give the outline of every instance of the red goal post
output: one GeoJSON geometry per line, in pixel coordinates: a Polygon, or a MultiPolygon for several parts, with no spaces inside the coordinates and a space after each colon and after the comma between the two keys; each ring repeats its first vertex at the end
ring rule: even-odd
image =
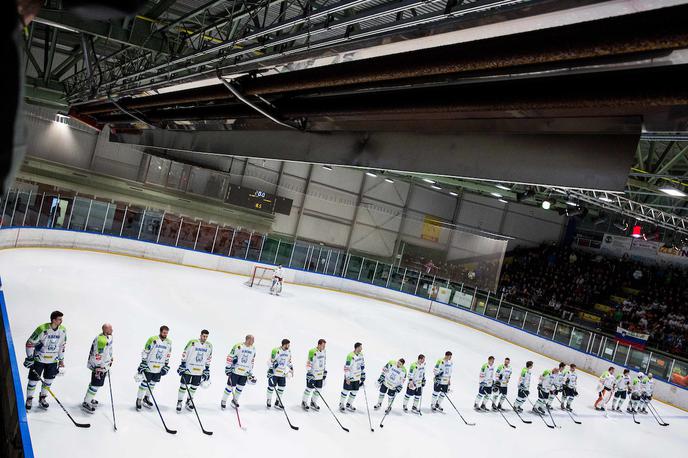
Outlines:
{"type": "Polygon", "coordinates": [[[259,286],[270,286],[272,279],[273,274],[276,269],[274,267],[255,265],[252,270],[251,276],[245,283],[248,287],[259,286]]]}

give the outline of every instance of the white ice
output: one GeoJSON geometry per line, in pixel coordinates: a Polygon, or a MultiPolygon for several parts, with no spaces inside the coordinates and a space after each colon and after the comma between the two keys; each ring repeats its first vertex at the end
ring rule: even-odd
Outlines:
{"type": "MultiPolygon", "coordinates": [[[[24,342],[36,326],[47,321],[52,309],[62,310],[68,334],[65,375],[54,380],[54,392],[78,420],[91,422],[91,429],[75,429],[53,400],[48,411],[33,409],[29,414],[30,431],[36,456],[102,457],[129,456],[191,457],[195,456],[308,457],[428,456],[436,457],[486,454],[490,456],[624,457],[684,455],[688,449],[688,413],[655,402],[669,427],[660,427],[650,415],[642,415],[637,426],[628,414],[609,413],[608,419],[592,409],[597,379],[585,373],[579,377],[579,397],[573,406],[583,425],[575,425],[563,411],[553,410],[554,419],[561,429],[548,429],[535,414],[523,413],[533,424],[523,424],[511,410],[504,414],[517,428],[509,428],[499,413],[476,413],[471,408],[477,389],[478,369],[490,354],[499,361],[510,356],[514,369],[509,396],[513,403],[518,373],[528,359],[535,361],[534,374],[557,362],[463,325],[400,306],[347,294],[287,284],[281,297],[269,296],[264,289],[244,287],[244,277],[113,255],[55,249],[16,249],[0,251],[0,268],[15,347],[25,393],[24,342]],[[466,427],[446,399],[443,413],[430,413],[431,382],[425,387],[422,417],[402,413],[400,396],[383,429],[378,427],[382,413],[371,409],[377,394],[374,383],[385,362],[404,356],[408,366],[418,353],[426,354],[430,367],[447,349],[454,352],[455,368],[450,396],[465,417],[478,425],[466,427]],[[303,412],[300,403],[305,381],[305,356],[320,337],[327,339],[328,380],[323,390],[330,406],[337,407],[345,357],[355,341],[363,341],[369,382],[367,388],[375,433],[369,430],[363,391],[356,400],[357,413],[337,414],[351,433],[341,431],[323,404],[320,412],[303,412]],[[185,342],[198,336],[201,328],[208,328],[215,351],[212,367],[212,386],[195,394],[200,416],[213,436],[202,435],[193,412],[175,413],[179,377],[175,373],[185,342]],[[169,326],[173,344],[172,369],[154,391],[168,425],[179,432],[175,436],[165,433],[155,410],[134,411],[137,384],[133,379],[144,343],[163,323],[169,326]],[[107,384],[97,395],[101,406],[93,416],[79,410],[89,379],[86,363],[89,347],[104,321],[113,323],[115,343],[112,376],[118,431],[113,431],[107,384]],[[257,353],[255,372],[259,384],[245,388],[240,412],[247,431],[239,430],[234,410],[221,411],[219,405],[226,378],[223,371],[228,350],[248,333],[255,334],[257,353]],[[265,407],[266,371],[269,353],[284,337],[291,338],[296,377],[288,381],[285,397],[288,415],[300,431],[289,429],[283,412],[265,407]]],[[[536,375],[530,391],[535,393],[536,375]]]]}

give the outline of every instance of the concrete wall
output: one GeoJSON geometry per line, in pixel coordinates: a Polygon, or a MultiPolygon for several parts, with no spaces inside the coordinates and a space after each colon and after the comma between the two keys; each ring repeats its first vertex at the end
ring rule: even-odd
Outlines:
{"type": "MultiPolygon", "coordinates": [[[[316,286],[359,294],[367,297],[388,301],[447,318],[494,335],[559,361],[574,363],[583,370],[596,374],[603,372],[610,365],[619,366],[601,358],[579,351],[510,326],[468,310],[449,306],[411,295],[343,278],[290,269],[285,269],[285,282],[316,286]]],[[[181,265],[198,267],[239,274],[249,275],[255,263],[242,260],[122,238],[68,231],[28,228],[0,229],[0,249],[18,247],[60,247],[96,250],[176,263],[181,265]]],[[[655,397],[688,411],[688,390],[659,380],[656,383],[655,397]]]]}

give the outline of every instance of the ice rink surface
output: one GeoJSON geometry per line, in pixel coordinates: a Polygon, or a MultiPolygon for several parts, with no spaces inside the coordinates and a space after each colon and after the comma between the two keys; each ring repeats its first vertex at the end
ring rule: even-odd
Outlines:
{"type": "MultiPolygon", "coordinates": [[[[591,408],[596,395],[596,378],[582,372],[574,408],[583,425],[575,425],[564,411],[552,411],[559,429],[547,429],[540,418],[526,411],[523,416],[534,423],[524,425],[511,410],[504,413],[517,428],[509,428],[499,413],[477,413],[471,409],[477,391],[479,367],[493,354],[499,364],[506,355],[511,358],[514,371],[508,397],[513,402],[519,372],[527,359],[535,362],[530,399],[535,399],[537,375],[557,362],[454,322],[400,306],[343,293],[287,284],[281,297],[270,296],[265,289],[244,287],[244,277],[113,255],[66,250],[18,249],[0,251],[0,271],[19,365],[25,359],[24,342],[37,325],[47,322],[51,310],[62,310],[68,335],[65,375],[55,379],[53,390],[78,421],[91,422],[91,429],[76,429],[52,399],[49,411],[34,410],[27,414],[36,457],[127,457],[145,456],[178,457],[379,457],[516,456],[599,457],[684,456],[688,448],[688,413],[656,402],[669,427],[660,427],[650,415],[640,416],[641,425],[634,424],[629,414],[609,413],[608,419],[591,408]],[[402,413],[400,395],[382,430],[378,427],[382,414],[371,409],[377,394],[375,382],[385,362],[404,356],[408,366],[420,352],[428,357],[428,371],[447,349],[453,351],[455,364],[450,397],[474,427],[466,426],[446,400],[443,413],[430,413],[431,373],[423,396],[423,416],[402,413]],[[328,378],[322,392],[333,409],[338,403],[345,357],[357,340],[363,342],[368,376],[367,390],[375,432],[369,430],[363,392],[356,398],[357,413],[337,414],[350,433],[342,431],[321,402],[321,412],[303,412],[300,405],[305,382],[305,356],[320,337],[327,339],[328,378]],[[169,325],[173,348],[170,372],[154,390],[169,427],[179,430],[177,436],[165,433],[155,410],[134,411],[137,384],[133,379],[144,343],[163,324],[169,325]],[[202,435],[193,412],[174,412],[179,381],[176,371],[185,342],[198,336],[202,328],[208,328],[214,348],[210,388],[197,390],[196,401],[203,422],[213,436],[202,435]],[[107,385],[98,392],[99,410],[90,416],[79,409],[90,378],[86,363],[90,344],[106,320],[114,325],[114,361],[112,376],[118,431],[113,430],[107,385]],[[256,386],[247,386],[241,399],[241,415],[247,431],[239,430],[234,410],[220,411],[219,404],[225,383],[224,368],[227,352],[249,332],[256,336],[256,386]],[[288,382],[283,402],[298,431],[289,429],[282,411],[265,408],[266,374],[270,351],[284,338],[290,338],[296,376],[288,382]]],[[[20,366],[24,393],[28,371],[20,366]]]]}

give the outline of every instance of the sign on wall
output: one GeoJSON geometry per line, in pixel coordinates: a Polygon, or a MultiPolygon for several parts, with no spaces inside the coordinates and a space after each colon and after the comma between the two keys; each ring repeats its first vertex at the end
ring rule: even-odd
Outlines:
{"type": "Polygon", "coordinates": [[[429,241],[438,242],[439,240],[442,227],[441,225],[441,221],[434,217],[430,215],[425,215],[422,229],[421,238],[429,241]]]}

